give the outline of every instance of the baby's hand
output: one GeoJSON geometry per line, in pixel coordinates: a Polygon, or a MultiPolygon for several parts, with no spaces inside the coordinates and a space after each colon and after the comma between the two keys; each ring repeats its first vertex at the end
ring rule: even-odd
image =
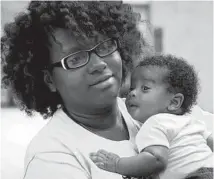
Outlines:
{"type": "Polygon", "coordinates": [[[117,155],[113,153],[108,152],[104,150],[100,150],[96,153],[91,153],[90,156],[91,160],[100,168],[111,172],[117,173],[117,165],[120,159],[121,158],[117,155]]]}

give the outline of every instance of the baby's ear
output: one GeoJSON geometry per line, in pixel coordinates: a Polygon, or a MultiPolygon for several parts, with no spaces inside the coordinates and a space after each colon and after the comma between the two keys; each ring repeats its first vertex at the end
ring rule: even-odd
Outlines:
{"type": "Polygon", "coordinates": [[[178,94],[175,94],[171,100],[169,107],[168,105],[168,110],[170,111],[174,111],[180,109],[184,100],[184,95],[180,93],[176,93],[178,94]]]}
{"type": "Polygon", "coordinates": [[[44,81],[46,85],[47,85],[51,92],[56,92],[56,88],[52,77],[49,71],[47,70],[45,70],[43,71],[44,75],[44,81]]]}

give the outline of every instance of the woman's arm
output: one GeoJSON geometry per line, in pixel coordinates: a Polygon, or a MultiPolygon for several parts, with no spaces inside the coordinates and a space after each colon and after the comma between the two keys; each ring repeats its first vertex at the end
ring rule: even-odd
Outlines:
{"type": "Polygon", "coordinates": [[[168,148],[163,146],[150,146],[146,148],[145,148],[141,153],[135,156],[131,157],[127,157],[121,158],[115,154],[107,152],[103,150],[97,151],[99,152],[91,154],[91,159],[94,161],[97,166],[105,170],[121,174],[121,175],[137,177],[146,176],[148,176],[152,174],[160,172],[165,169],[166,165],[167,165],[168,155],[168,148]]]}
{"type": "Polygon", "coordinates": [[[52,152],[54,153],[43,153],[36,156],[30,160],[25,168],[25,171],[23,179],[72,179],[87,179],[91,178],[88,172],[83,168],[75,157],[75,156],[70,155],[65,153],[56,153],[52,152]]]}

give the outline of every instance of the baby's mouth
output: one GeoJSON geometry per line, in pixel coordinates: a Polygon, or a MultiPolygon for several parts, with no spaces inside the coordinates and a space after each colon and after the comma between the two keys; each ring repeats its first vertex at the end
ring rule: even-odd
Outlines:
{"type": "Polygon", "coordinates": [[[133,109],[133,108],[137,108],[138,107],[135,103],[131,102],[128,102],[128,108],[133,109]]]}
{"type": "Polygon", "coordinates": [[[130,108],[137,108],[137,105],[130,104],[129,107],[130,108]]]}

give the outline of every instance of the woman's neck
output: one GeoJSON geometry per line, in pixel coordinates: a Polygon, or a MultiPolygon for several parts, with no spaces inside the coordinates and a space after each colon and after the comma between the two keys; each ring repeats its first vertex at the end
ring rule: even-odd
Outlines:
{"type": "Polygon", "coordinates": [[[86,111],[82,110],[76,110],[66,107],[65,106],[64,110],[70,118],[80,124],[95,130],[103,130],[108,129],[112,127],[116,124],[118,117],[120,117],[120,114],[117,102],[113,103],[115,104],[106,107],[93,109],[94,110],[87,109],[86,111]]]}

